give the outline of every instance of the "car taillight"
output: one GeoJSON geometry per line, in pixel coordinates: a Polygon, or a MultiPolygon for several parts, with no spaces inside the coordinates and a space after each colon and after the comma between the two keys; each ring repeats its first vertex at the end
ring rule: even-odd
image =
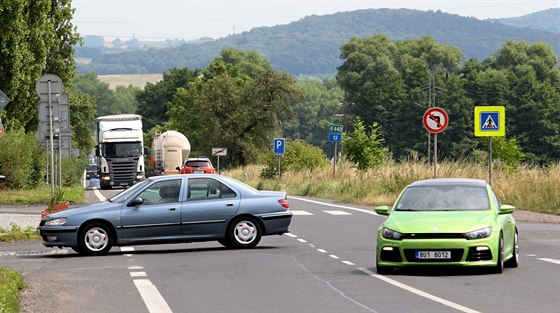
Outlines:
{"type": "Polygon", "coordinates": [[[287,199],[280,199],[282,200],[278,200],[278,203],[283,207],[287,209],[289,208],[289,204],[287,199]]]}

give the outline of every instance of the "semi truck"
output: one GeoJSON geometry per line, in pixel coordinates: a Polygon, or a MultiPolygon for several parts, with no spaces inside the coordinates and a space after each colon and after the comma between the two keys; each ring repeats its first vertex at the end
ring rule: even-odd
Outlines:
{"type": "Polygon", "coordinates": [[[150,160],[151,173],[155,175],[176,174],[180,173],[180,168],[182,167],[183,163],[189,156],[191,149],[190,143],[186,136],[179,132],[175,131],[168,131],[156,135],[153,140],[151,147],[150,160]]]}
{"type": "Polygon", "coordinates": [[[97,143],[95,151],[98,167],[100,186],[101,190],[116,187],[127,187],[132,185],[145,178],[142,118],[140,115],[132,114],[119,114],[96,117],[97,129],[97,143]]]}

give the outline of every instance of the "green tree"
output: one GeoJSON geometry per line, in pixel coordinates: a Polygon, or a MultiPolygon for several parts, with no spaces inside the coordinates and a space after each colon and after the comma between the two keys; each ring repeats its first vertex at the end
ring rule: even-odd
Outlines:
{"type": "Polygon", "coordinates": [[[170,118],[167,115],[168,107],[179,88],[188,88],[188,83],[194,81],[198,74],[199,70],[191,70],[187,68],[178,69],[174,68],[164,73],[162,80],[154,84],[148,83],[142,91],[138,93],[136,97],[137,105],[136,113],[141,115],[145,118],[143,120],[144,128],[148,130],[157,125],[161,125],[170,118]]]}
{"type": "Polygon", "coordinates": [[[291,115],[291,104],[298,94],[294,78],[287,74],[272,70],[270,64],[253,52],[244,52],[227,49],[222,52],[222,56],[214,61],[198,75],[196,80],[188,84],[188,88],[179,88],[173,99],[168,113],[171,118],[169,127],[178,130],[188,136],[194,151],[209,151],[214,146],[226,146],[233,162],[243,166],[248,160],[256,158],[256,151],[270,144],[272,138],[280,128],[279,120],[282,114],[291,115]]]}
{"type": "Polygon", "coordinates": [[[343,140],[344,153],[351,162],[355,163],[357,168],[361,170],[364,170],[375,167],[381,164],[384,157],[387,155],[388,151],[387,147],[384,147],[384,140],[380,134],[380,127],[378,123],[373,123],[369,128],[369,135],[363,122],[360,117],[356,117],[354,121],[354,130],[346,135],[343,140]]]}
{"type": "Polygon", "coordinates": [[[315,146],[321,147],[326,152],[332,154],[331,144],[326,141],[329,125],[335,122],[343,124],[345,129],[348,126],[346,122],[352,120],[346,113],[349,104],[343,103],[343,92],[334,79],[325,79],[321,81],[317,79],[306,79],[298,83],[298,87],[303,97],[292,105],[295,113],[294,117],[288,116],[282,116],[282,124],[285,137],[296,139],[301,139],[315,146]]]}
{"type": "Polygon", "coordinates": [[[94,135],[95,129],[95,98],[84,93],[78,92],[70,94],[70,104],[71,116],[70,120],[71,124],[70,126],[73,133],[72,140],[76,148],[80,149],[80,155],[87,157],[92,150],[95,144],[95,139],[94,135]]]}
{"type": "Polygon", "coordinates": [[[74,72],[74,62],[72,46],[78,43],[79,37],[71,21],[73,10],[70,5],[71,0],[38,0],[34,1],[20,0],[7,0],[0,3],[0,54],[0,88],[11,100],[2,113],[2,117],[8,128],[20,125],[27,131],[35,132],[38,123],[37,112],[37,104],[38,98],[35,92],[35,83],[45,72],[50,72],[59,76],[68,85],[74,72]]]}

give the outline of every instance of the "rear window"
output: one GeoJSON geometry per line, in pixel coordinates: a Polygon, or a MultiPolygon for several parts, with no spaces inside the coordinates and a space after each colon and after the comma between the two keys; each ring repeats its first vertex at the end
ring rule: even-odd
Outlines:
{"type": "Polygon", "coordinates": [[[185,164],[185,166],[192,167],[209,167],[209,162],[207,161],[187,161],[185,164]]]}

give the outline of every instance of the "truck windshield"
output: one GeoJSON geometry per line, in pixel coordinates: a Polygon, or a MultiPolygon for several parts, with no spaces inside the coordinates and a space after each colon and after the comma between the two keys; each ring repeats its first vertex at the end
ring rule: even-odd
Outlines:
{"type": "Polygon", "coordinates": [[[137,157],[141,156],[142,152],[141,142],[129,142],[127,143],[103,143],[103,156],[107,158],[130,157],[137,157]]]}

